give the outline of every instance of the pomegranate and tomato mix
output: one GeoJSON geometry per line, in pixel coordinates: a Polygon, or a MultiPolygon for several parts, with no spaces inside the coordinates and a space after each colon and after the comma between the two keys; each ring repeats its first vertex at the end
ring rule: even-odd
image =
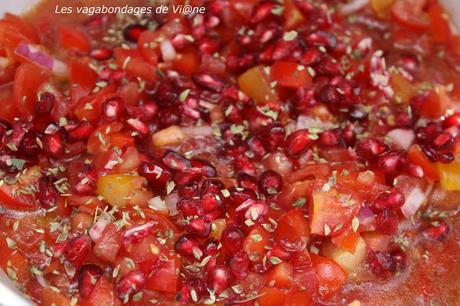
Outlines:
{"type": "Polygon", "coordinates": [[[448,17],[436,0],[320,1],[193,0],[193,5],[205,6],[205,14],[97,15],[54,15],[54,5],[75,1],[47,1],[25,18],[7,14],[0,21],[0,126],[1,210],[0,265],[12,281],[35,302],[42,305],[338,305],[459,305],[460,229],[458,210],[460,199],[460,111],[460,36],[455,36],[448,17]]]}

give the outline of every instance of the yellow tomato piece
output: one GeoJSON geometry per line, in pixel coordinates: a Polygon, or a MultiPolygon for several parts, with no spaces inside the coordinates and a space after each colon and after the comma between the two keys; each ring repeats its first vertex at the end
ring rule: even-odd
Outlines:
{"type": "Polygon", "coordinates": [[[179,126],[178,126],[173,125],[169,127],[161,130],[152,135],[152,139],[154,146],[159,147],[167,146],[172,145],[177,145],[183,142],[186,137],[186,136],[183,132],[179,126]]]}
{"type": "Polygon", "coordinates": [[[416,88],[415,88],[413,84],[398,72],[394,70],[391,74],[391,85],[395,92],[395,98],[396,102],[404,104],[409,104],[411,98],[417,94],[416,88]]]}
{"type": "Polygon", "coordinates": [[[113,174],[100,177],[97,182],[97,193],[113,206],[123,207],[126,206],[133,206],[137,205],[141,206],[145,206],[147,202],[153,195],[142,186],[147,182],[145,178],[139,176],[135,176],[119,174],[113,174]]]}
{"type": "Polygon", "coordinates": [[[394,0],[371,0],[371,6],[377,16],[381,18],[389,18],[391,15],[391,10],[394,0]]]}
{"type": "Polygon", "coordinates": [[[349,252],[343,249],[338,247],[331,242],[327,242],[323,245],[322,250],[324,255],[329,258],[333,260],[346,271],[349,273],[357,270],[366,257],[366,244],[363,238],[359,237],[357,243],[356,248],[354,253],[349,252]]]}
{"type": "Polygon", "coordinates": [[[449,164],[437,163],[436,165],[438,169],[440,177],[440,183],[442,188],[446,190],[453,191],[460,191],[460,161],[457,160],[449,164]]]}
{"type": "Polygon", "coordinates": [[[275,91],[270,86],[268,79],[268,73],[265,72],[263,67],[257,66],[248,70],[238,77],[238,84],[241,90],[246,94],[257,102],[272,101],[278,100],[275,91]]]}

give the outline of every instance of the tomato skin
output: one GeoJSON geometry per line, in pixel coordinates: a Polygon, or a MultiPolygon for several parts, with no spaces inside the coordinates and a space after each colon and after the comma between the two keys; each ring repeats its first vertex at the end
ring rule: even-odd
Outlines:
{"type": "Polygon", "coordinates": [[[142,32],[138,40],[137,45],[138,50],[145,60],[152,64],[156,65],[158,63],[158,59],[160,55],[160,50],[159,43],[154,41],[160,37],[159,31],[153,31],[147,30],[142,32]]]}
{"type": "Polygon", "coordinates": [[[265,287],[260,290],[260,294],[264,294],[258,299],[258,305],[263,306],[281,306],[285,305],[286,295],[280,290],[276,288],[270,287],[265,287]]]}
{"type": "Polygon", "coordinates": [[[30,195],[18,194],[20,195],[14,195],[13,191],[16,187],[12,185],[8,185],[4,182],[0,187],[0,202],[4,206],[11,209],[26,210],[33,210],[37,208],[34,198],[30,195]]]}
{"type": "Polygon", "coordinates": [[[292,293],[288,294],[285,302],[284,306],[308,306],[313,305],[312,298],[310,294],[308,292],[304,291],[299,291],[292,293]]]}
{"type": "Polygon", "coordinates": [[[87,94],[83,94],[86,96],[89,93],[95,88],[97,79],[98,78],[97,74],[94,70],[89,67],[88,63],[81,60],[73,60],[70,65],[70,80],[73,86],[78,85],[87,91],[87,94]]]}
{"type": "Polygon", "coordinates": [[[311,258],[313,265],[313,267],[317,275],[319,283],[319,295],[324,298],[328,299],[342,287],[345,282],[346,278],[346,274],[342,268],[337,264],[333,261],[325,257],[313,254],[311,254],[311,258]]]}
{"type": "Polygon", "coordinates": [[[444,18],[445,13],[443,9],[440,5],[436,3],[437,4],[430,5],[428,12],[430,19],[430,24],[429,31],[431,35],[432,40],[436,43],[446,44],[451,40],[452,36],[451,30],[448,19],[444,18]]]}
{"type": "Polygon", "coordinates": [[[177,55],[176,59],[173,62],[173,68],[179,72],[186,75],[191,75],[195,73],[199,70],[200,62],[200,60],[195,50],[191,49],[187,50],[185,50],[177,55]]]}
{"type": "Polygon", "coordinates": [[[147,81],[154,81],[156,78],[156,66],[148,62],[141,56],[140,52],[136,49],[132,49],[114,48],[114,54],[118,65],[124,69],[129,76],[135,77],[139,77],[147,81]]]}
{"type": "Polygon", "coordinates": [[[28,63],[23,63],[17,70],[15,76],[13,88],[13,95],[16,101],[18,110],[22,115],[27,117],[35,115],[35,103],[37,98],[36,93],[41,84],[42,84],[48,80],[48,74],[43,70],[32,64],[28,63]]]}
{"type": "Polygon", "coordinates": [[[87,52],[91,50],[91,45],[89,39],[85,33],[73,27],[67,26],[61,26],[59,29],[59,41],[62,48],[69,49],[76,49],[83,52],[87,52]]]}
{"type": "Polygon", "coordinates": [[[305,67],[301,66],[295,62],[283,61],[279,61],[274,63],[271,67],[270,72],[270,76],[272,80],[277,82],[277,85],[290,88],[297,88],[306,86],[311,83],[312,80],[305,67]]]}
{"type": "Polygon", "coordinates": [[[397,0],[393,5],[391,11],[393,17],[402,25],[411,29],[420,31],[424,31],[428,29],[430,25],[429,17],[422,11],[428,0],[397,0]]]}
{"type": "Polygon", "coordinates": [[[159,269],[155,272],[154,272],[152,276],[147,279],[145,284],[145,288],[149,290],[157,290],[162,292],[173,293],[177,293],[177,287],[179,278],[176,272],[177,263],[176,265],[176,259],[171,258],[167,261],[163,261],[159,269]]]}
{"type": "Polygon", "coordinates": [[[263,227],[259,226],[255,226],[250,232],[245,239],[243,243],[243,250],[247,253],[250,258],[256,258],[261,261],[263,257],[266,252],[265,246],[269,244],[270,235],[263,227]],[[256,240],[251,237],[261,236],[261,240],[256,240]]]}
{"type": "Polygon", "coordinates": [[[278,241],[284,242],[290,245],[296,245],[299,243],[303,244],[307,244],[309,238],[310,232],[310,226],[308,221],[305,216],[306,212],[300,209],[292,209],[281,217],[278,221],[278,225],[275,234],[275,239],[278,241]]]}

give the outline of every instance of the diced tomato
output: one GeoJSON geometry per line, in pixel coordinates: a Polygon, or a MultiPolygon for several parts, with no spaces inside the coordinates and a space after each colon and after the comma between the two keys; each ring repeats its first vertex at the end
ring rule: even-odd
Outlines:
{"type": "Polygon", "coordinates": [[[415,164],[416,164],[423,168],[424,176],[434,181],[438,181],[439,179],[439,173],[437,168],[436,167],[435,163],[431,162],[422,151],[420,147],[417,145],[412,145],[408,151],[408,155],[407,156],[410,161],[415,164]]]}
{"type": "Polygon", "coordinates": [[[342,268],[337,264],[333,261],[325,257],[313,254],[311,254],[312,263],[318,277],[319,285],[319,295],[324,298],[329,298],[341,288],[345,282],[346,278],[346,274],[342,268]]]}
{"type": "Polygon", "coordinates": [[[35,104],[37,100],[37,91],[40,85],[47,81],[49,77],[47,73],[43,70],[32,64],[24,63],[17,69],[14,81],[13,94],[17,104],[16,104],[19,111],[22,115],[26,117],[30,116],[34,116],[35,112],[35,104]]]}
{"type": "Polygon", "coordinates": [[[102,196],[109,203],[113,206],[120,207],[139,205],[137,206],[147,206],[147,201],[153,197],[152,193],[150,191],[146,190],[144,186],[146,182],[145,178],[139,176],[122,174],[109,174],[111,175],[100,176],[97,181],[97,193],[102,196]]]}
{"type": "Polygon", "coordinates": [[[295,5],[293,0],[287,0],[285,1],[284,2],[284,8],[283,15],[285,18],[285,22],[284,26],[286,30],[288,30],[295,29],[306,21],[304,17],[297,7],[295,5]]]}
{"type": "Polygon", "coordinates": [[[296,291],[298,292],[290,293],[288,294],[284,305],[287,306],[308,306],[313,305],[312,298],[310,294],[308,292],[304,291],[296,291]]]}
{"type": "Polygon", "coordinates": [[[66,26],[61,26],[59,29],[59,41],[62,48],[69,49],[76,49],[83,52],[87,52],[91,50],[91,45],[88,37],[85,33],[74,27],[66,26]]]}
{"type": "Polygon", "coordinates": [[[273,269],[269,272],[268,279],[267,279],[269,283],[273,283],[273,286],[280,289],[290,289],[293,284],[293,269],[292,265],[288,262],[281,262],[273,267],[273,269]]]}
{"type": "Polygon", "coordinates": [[[4,182],[0,186],[0,202],[4,206],[14,210],[33,210],[37,208],[37,204],[32,195],[24,194],[21,193],[20,190],[21,187],[17,185],[9,185],[4,182]]]}
{"type": "Polygon", "coordinates": [[[114,291],[113,284],[108,280],[104,277],[101,277],[97,282],[87,301],[87,306],[102,306],[100,305],[109,306],[121,306],[122,304],[116,295],[114,291]]]}
{"type": "Polygon", "coordinates": [[[291,173],[287,178],[288,182],[293,183],[299,181],[303,181],[307,179],[313,179],[315,178],[320,179],[324,179],[329,176],[331,172],[331,168],[329,164],[323,163],[319,164],[318,162],[314,164],[308,164],[297,170],[291,173]]]}
{"type": "Polygon", "coordinates": [[[55,305],[64,306],[71,306],[71,299],[62,292],[56,291],[58,289],[48,287],[44,287],[42,291],[42,305],[45,306],[51,306],[55,305]]]}
{"type": "Polygon", "coordinates": [[[392,7],[392,16],[402,25],[410,28],[416,30],[424,30],[428,29],[430,25],[430,21],[427,14],[424,12],[424,8],[427,3],[427,0],[396,0],[392,7]]]}
{"type": "Polygon", "coordinates": [[[443,86],[438,86],[436,90],[430,90],[426,96],[420,111],[424,117],[436,119],[441,117],[452,103],[443,86]]]}
{"type": "Polygon", "coordinates": [[[416,88],[414,86],[411,82],[404,77],[401,73],[397,72],[392,72],[391,74],[391,78],[390,83],[395,92],[395,99],[400,103],[407,104],[409,103],[411,98],[417,94],[416,88]]]}
{"type": "Polygon", "coordinates": [[[114,48],[114,54],[118,65],[127,72],[127,74],[133,77],[139,77],[144,80],[149,81],[154,81],[156,78],[156,66],[148,62],[142,57],[140,53],[137,49],[114,48]]]}
{"type": "Polygon", "coordinates": [[[114,223],[109,223],[104,230],[101,237],[97,240],[95,245],[93,249],[94,254],[99,258],[105,261],[114,263],[118,252],[121,247],[121,234],[114,223]]]}
{"type": "Polygon", "coordinates": [[[307,212],[301,209],[293,209],[283,215],[278,221],[278,225],[276,229],[275,235],[275,239],[280,242],[287,245],[291,246],[298,245],[307,244],[310,235],[309,222],[305,216],[307,212]]]}
{"type": "Polygon", "coordinates": [[[260,290],[261,295],[258,300],[258,305],[263,306],[281,306],[285,305],[286,295],[280,290],[276,288],[272,287],[265,287],[260,290]]]}
{"type": "Polygon", "coordinates": [[[98,76],[96,72],[85,62],[81,60],[73,60],[70,65],[70,80],[73,86],[79,86],[83,88],[86,92],[86,94],[82,94],[85,96],[91,92],[95,87],[98,76]]]}
{"type": "Polygon", "coordinates": [[[9,58],[16,58],[13,53],[16,47],[20,42],[26,40],[35,43],[39,43],[39,38],[35,28],[21,18],[17,16],[7,13],[4,18],[0,22],[0,48],[6,48],[9,58]]]}
{"type": "Polygon", "coordinates": [[[0,109],[0,119],[6,120],[7,121],[11,123],[13,122],[15,117],[19,117],[20,115],[18,110],[17,109],[15,101],[16,100],[12,97],[8,97],[10,98],[0,99],[0,105],[3,105],[0,109]]]}
{"type": "Polygon", "coordinates": [[[137,47],[139,51],[145,60],[154,65],[156,65],[158,61],[160,54],[160,42],[155,40],[158,40],[161,34],[161,31],[154,31],[146,30],[140,35],[137,43],[137,47]]]}
{"type": "Polygon", "coordinates": [[[429,31],[431,35],[432,40],[437,43],[445,44],[449,42],[452,36],[449,20],[446,13],[443,9],[439,4],[435,3],[436,4],[430,5],[428,12],[430,20],[430,24],[429,31]]]}
{"type": "Polygon", "coordinates": [[[146,280],[145,288],[149,290],[156,290],[169,293],[176,293],[177,291],[178,280],[179,278],[176,272],[176,261],[173,257],[166,261],[161,261],[161,265],[159,269],[150,277],[146,280]]]}
{"type": "Polygon", "coordinates": [[[333,188],[328,191],[314,191],[312,194],[312,202],[310,216],[311,233],[316,234],[324,235],[328,230],[330,235],[333,235],[336,229],[350,224],[352,219],[358,212],[360,205],[350,192],[346,193],[342,193],[333,188]]]}
{"type": "Polygon", "coordinates": [[[279,61],[271,66],[270,72],[270,76],[272,80],[277,82],[277,85],[292,88],[297,88],[306,86],[311,83],[312,80],[305,67],[295,62],[279,61]]]}
{"type": "Polygon", "coordinates": [[[249,233],[245,239],[243,245],[244,250],[252,260],[262,260],[266,251],[265,247],[269,243],[270,235],[263,227],[259,226],[255,226],[249,233]]]}
{"type": "Polygon", "coordinates": [[[126,146],[134,146],[134,139],[130,136],[120,132],[123,127],[122,123],[116,123],[112,124],[101,125],[93,132],[88,139],[87,147],[88,153],[95,154],[104,152],[115,146],[117,146],[120,150],[126,146]]]}
{"type": "Polygon", "coordinates": [[[362,233],[362,237],[365,241],[367,246],[372,250],[375,251],[385,252],[387,251],[389,246],[392,239],[391,235],[387,235],[377,232],[364,232],[366,233],[362,233]]]}
{"type": "Polygon", "coordinates": [[[190,49],[179,52],[177,56],[174,60],[172,64],[174,69],[181,73],[185,75],[191,75],[197,72],[199,68],[200,64],[200,60],[195,50],[191,49],[190,49]]]}
{"type": "MultiPolygon", "coordinates": [[[[74,115],[80,120],[94,121],[98,119],[101,113],[101,107],[103,103],[107,99],[115,96],[114,92],[116,89],[114,85],[110,85],[105,87],[95,94],[81,97],[78,101],[73,110],[74,115]]],[[[76,93],[75,98],[77,98],[83,94],[83,96],[88,89],[83,89],[76,93]]]]}
{"type": "Polygon", "coordinates": [[[262,66],[257,66],[248,70],[238,77],[238,84],[241,90],[246,94],[257,102],[272,101],[277,101],[278,99],[274,91],[271,87],[269,81],[269,77],[262,66]]]}
{"type": "Polygon", "coordinates": [[[394,0],[371,0],[371,4],[372,8],[378,17],[383,18],[389,18],[391,14],[391,9],[394,2],[394,0]]]}
{"type": "Polygon", "coordinates": [[[439,173],[441,186],[446,190],[454,191],[456,190],[460,190],[460,161],[455,161],[448,164],[444,164],[439,162],[436,165],[439,173]]]}
{"type": "Polygon", "coordinates": [[[351,253],[355,252],[359,237],[360,237],[359,233],[354,231],[350,229],[348,229],[335,236],[331,239],[332,243],[336,245],[338,247],[347,251],[351,253]]]}
{"type": "Polygon", "coordinates": [[[285,184],[281,192],[278,197],[278,202],[283,208],[288,209],[293,208],[293,204],[300,200],[303,206],[308,200],[307,196],[311,190],[313,186],[313,180],[308,180],[306,181],[302,181],[296,182],[292,184],[285,184]]]}

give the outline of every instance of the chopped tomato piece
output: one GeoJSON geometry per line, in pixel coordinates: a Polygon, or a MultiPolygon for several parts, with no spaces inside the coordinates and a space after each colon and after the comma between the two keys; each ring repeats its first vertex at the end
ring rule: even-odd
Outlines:
{"type": "Polygon", "coordinates": [[[410,148],[407,156],[410,161],[415,164],[419,165],[423,170],[425,176],[430,179],[434,181],[438,181],[439,179],[439,173],[435,163],[431,162],[426,156],[418,145],[414,145],[410,147],[410,148]]]}
{"type": "Polygon", "coordinates": [[[312,297],[308,292],[304,291],[296,291],[298,292],[290,293],[288,294],[284,305],[287,306],[308,306],[313,305],[312,298],[312,297]]]}
{"type": "Polygon", "coordinates": [[[70,306],[72,305],[71,300],[68,296],[66,296],[64,292],[59,292],[57,288],[44,287],[42,291],[42,305],[45,306],[59,305],[62,306],[70,306]]]}
{"type": "Polygon", "coordinates": [[[274,287],[276,287],[282,289],[290,289],[293,284],[293,268],[291,264],[287,262],[282,262],[280,263],[275,265],[268,275],[268,282],[272,282],[274,287]]]}
{"type": "Polygon", "coordinates": [[[19,111],[22,115],[26,117],[30,116],[34,116],[35,112],[35,104],[37,100],[37,91],[40,85],[48,80],[48,74],[43,70],[32,64],[28,63],[24,63],[17,69],[14,81],[13,94],[15,98],[17,107],[19,111]]]}
{"type": "Polygon", "coordinates": [[[148,200],[152,198],[152,193],[144,188],[144,184],[146,183],[146,179],[139,176],[120,174],[113,174],[107,175],[98,178],[97,185],[97,193],[113,206],[117,206],[119,207],[139,205],[140,206],[146,206],[148,200]]]}
{"type": "Polygon", "coordinates": [[[122,304],[116,295],[112,283],[104,277],[101,277],[97,282],[89,297],[87,301],[87,306],[98,306],[102,305],[109,306],[121,306],[122,304]]]}
{"type": "Polygon", "coordinates": [[[345,282],[346,278],[346,274],[342,268],[337,264],[333,261],[325,257],[313,254],[311,254],[312,263],[317,275],[319,283],[319,295],[326,299],[329,298],[341,288],[345,282]]]}
{"type": "Polygon", "coordinates": [[[4,182],[0,186],[0,203],[5,206],[11,209],[24,210],[32,210],[37,208],[37,206],[34,197],[31,195],[21,193],[21,186],[17,185],[9,185],[4,182]]]}
{"type": "Polygon", "coordinates": [[[281,217],[278,221],[278,225],[275,234],[275,239],[285,245],[292,247],[299,245],[306,245],[308,241],[310,233],[309,224],[308,219],[304,216],[308,213],[301,209],[292,209],[281,217]]]}
{"type": "Polygon", "coordinates": [[[238,80],[238,84],[241,90],[246,94],[257,102],[272,101],[276,101],[278,99],[273,89],[270,85],[269,81],[269,77],[265,70],[262,66],[258,66],[250,69],[245,72],[239,76],[238,80]]]}
{"type": "Polygon", "coordinates": [[[273,287],[265,287],[260,290],[261,295],[258,300],[258,305],[263,306],[281,306],[285,305],[286,295],[285,293],[278,289],[273,287]]]}
{"type": "Polygon", "coordinates": [[[127,72],[127,74],[133,77],[139,77],[144,80],[149,81],[154,81],[157,75],[156,66],[148,62],[142,57],[140,53],[137,49],[133,49],[115,48],[114,53],[117,63],[121,68],[127,72]]]}
{"type": "Polygon", "coordinates": [[[272,80],[277,82],[276,84],[280,86],[292,88],[297,88],[306,86],[311,83],[311,77],[308,73],[306,67],[300,65],[295,62],[279,61],[272,65],[270,71],[270,76],[272,80]]]}
{"type": "Polygon", "coordinates": [[[119,250],[121,246],[121,233],[117,228],[115,224],[111,223],[112,224],[107,225],[102,233],[101,237],[97,240],[93,250],[94,253],[98,258],[108,262],[115,262],[116,257],[119,250]]]}
{"type": "Polygon", "coordinates": [[[448,43],[451,39],[452,35],[448,16],[440,5],[436,3],[437,4],[430,5],[428,12],[430,20],[430,25],[429,29],[433,42],[440,43],[444,44],[448,43]]]}
{"type": "Polygon", "coordinates": [[[460,190],[460,161],[455,161],[448,164],[444,164],[439,162],[436,165],[439,172],[440,179],[440,183],[443,188],[451,191],[460,190]]]}
{"type": "Polygon", "coordinates": [[[146,289],[151,290],[157,290],[163,292],[172,293],[176,293],[179,278],[176,271],[176,260],[173,258],[171,258],[166,261],[161,261],[161,264],[158,270],[152,274],[152,276],[148,278],[145,285],[146,289]]]}
{"type": "Polygon", "coordinates": [[[200,66],[200,60],[195,50],[191,49],[187,50],[185,50],[177,54],[177,55],[172,64],[174,69],[181,73],[185,75],[192,75],[198,71],[200,66]]]}
{"type": "Polygon", "coordinates": [[[383,18],[389,18],[391,14],[391,9],[394,2],[394,0],[371,0],[371,4],[372,8],[378,17],[383,18]]]}
{"type": "Polygon", "coordinates": [[[356,246],[360,237],[359,233],[354,231],[354,230],[349,229],[345,231],[333,237],[332,237],[331,241],[338,247],[343,249],[351,253],[354,253],[356,249],[356,246]]]}
{"type": "Polygon", "coordinates": [[[91,45],[88,36],[83,32],[73,27],[67,26],[61,26],[59,29],[59,41],[62,48],[69,49],[76,49],[83,52],[87,52],[91,50],[91,45]]]}
{"type": "Polygon", "coordinates": [[[396,0],[392,7],[392,15],[401,25],[405,26],[414,30],[427,30],[430,25],[430,21],[428,15],[424,12],[424,8],[427,3],[427,0],[396,0]]]}

